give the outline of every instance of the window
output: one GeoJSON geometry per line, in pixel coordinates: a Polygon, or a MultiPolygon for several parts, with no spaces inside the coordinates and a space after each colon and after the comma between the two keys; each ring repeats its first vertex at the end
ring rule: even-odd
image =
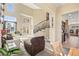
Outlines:
{"type": "Polygon", "coordinates": [[[11,31],[9,32],[16,32],[16,24],[17,26],[16,21],[16,17],[9,16],[5,16],[4,19],[5,23],[4,26],[5,24],[5,29],[7,29],[11,31]]]}
{"type": "Polygon", "coordinates": [[[7,4],[7,11],[9,12],[13,12],[14,10],[14,5],[12,4],[7,4]]]}

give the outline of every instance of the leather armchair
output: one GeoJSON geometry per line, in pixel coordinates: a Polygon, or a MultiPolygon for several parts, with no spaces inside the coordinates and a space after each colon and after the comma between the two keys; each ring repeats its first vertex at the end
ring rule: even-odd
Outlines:
{"type": "Polygon", "coordinates": [[[26,51],[32,56],[34,56],[41,51],[44,50],[45,46],[45,43],[44,36],[39,36],[41,37],[35,37],[31,39],[31,45],[29,45],[28,42],[27,44],[25,40],[24,42],[24,46],[26,51]]]}

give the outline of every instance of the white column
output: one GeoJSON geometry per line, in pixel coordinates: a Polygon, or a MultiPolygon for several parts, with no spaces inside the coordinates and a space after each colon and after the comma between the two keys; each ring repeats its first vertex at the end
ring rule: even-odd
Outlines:
{"type": "Polygon", "coordinates": [[[50,44],[52,44],[55,40],[55,19],[54,14],[52,15],[53,14],[49,14],[49,26],[50,24],[49,32],[49,36],[50,44]],[[53,27],[52,25],[53,23],[53,27]],[[52,18],[53,18],[53,19],[52,20],[52,18]]]}

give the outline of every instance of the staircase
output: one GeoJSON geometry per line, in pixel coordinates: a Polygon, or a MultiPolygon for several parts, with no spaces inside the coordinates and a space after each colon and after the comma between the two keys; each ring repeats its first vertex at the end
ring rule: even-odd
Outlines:
{"type": "Polygon", "coordinates": [[[36,33],[36,32],[44,30],[45,28],[49,28],[50,27],[49,24],[49,20],[46,20],[42,21],[36,25],[35,24],[33,32],[36,33]]]}

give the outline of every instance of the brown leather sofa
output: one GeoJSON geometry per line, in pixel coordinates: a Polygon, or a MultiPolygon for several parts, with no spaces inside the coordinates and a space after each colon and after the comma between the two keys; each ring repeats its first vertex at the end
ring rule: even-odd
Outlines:
{"type": "Polygon", "coordinates": [[[35,56],[37,54],[41,51],[44,50],[45,46],[45,43],[44,36],[39,36],[41,37],[35,37],[31,39],[31,44],[30,46],[27,42],[26,44],[26,41],[24,41],[24,45],[25,49],[31,56],[35,56]]]}

